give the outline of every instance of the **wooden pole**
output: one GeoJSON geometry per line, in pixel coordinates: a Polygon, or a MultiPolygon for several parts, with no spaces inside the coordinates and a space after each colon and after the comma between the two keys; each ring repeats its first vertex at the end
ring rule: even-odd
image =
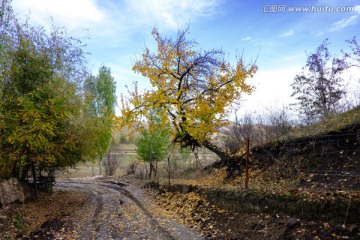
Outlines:
{"type": "Polygon", "coordinates": [[[171,185],[171,175],[170,160],[170,156],[169,154],[167,159],[168,163],[168,184],[171,185]]]}
{"type": "Polygon", "coordinates": [[[249,175],[249,144],[250,140],[248,137],[246,140],[246,169],[245,184],[245,189],[248,189],[249,175]]]}

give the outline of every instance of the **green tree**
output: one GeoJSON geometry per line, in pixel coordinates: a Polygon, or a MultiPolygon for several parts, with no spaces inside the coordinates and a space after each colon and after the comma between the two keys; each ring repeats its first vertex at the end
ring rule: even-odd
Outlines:
{"type": "Polygon", "coordinates": [[[11,30],[13,27],[13,14],[12,9],[10,3],[12,2],[8,0],[2,0],[2,2],[0,8],[0,89],[0,97],[2,93],[2,87],[8,74],[8,70],[10,69],[9,64],[10,64],[9,60],[10,58],[9,54],[11,45],[11,30]]]}
{"type": "Polygon", "coordinates": [[[76,163],[85,159],[91,155],[91,151],[84,142],[84,140],[91,142],[89,128],[81,133],[81,129],[87,128],[88,125],[79,126],[75,119],[80,117],[81,97],[76,92],[76,85],[65,80],[54,72],[47,55],[35,51],[31,42],[24,40],[17,51],[13,55],[10,80],[3,88],[3,101],[1,107],[1,115],[3,126],[1,130],[2,136],[3,158],[7,160],[5,165],[12,166],[11,175],[20,178],[24,178],[30,169],[36,182],[36,169],[39,173],[44,169],[72,166],[76,163]]]}
{"type": "Polygon", "coordinates": [[[299,106],[300,114],[304,116],[304,122],[307,124],[312,123],[318,120],[326,118],[332,115],[337,111],[339,102],[344,94],[341,84],[343,80],[340,76],[347,67],[347,65],[344,59],[332,58],[328,48],[329,43],[327,39],[320,44],[316,50],[316,52],[309,55],[305,66],[302,73],[296,76],[291,86],[293,89],[292,96],[298,100],[297,106],[299,106]]]}
{"type": "Polygon", "coordinates": [[[120,138],[120,143],[122,144],[126,144],[127,143],[127,139],[125,134],[121,133],[120,138]]]}
{"type": "Polygon", "coordinates": [[[95,119],[97,126],[97,138],[95,142],[95,146],[99,160],[100,171],[100,175],[101,173],[102,160],[107,152],[112,140],[113,120],[115,114],[116,98],[115,92],[116,90],[116,86],[113,78],[111,75],[111,70],[105,66],[101,66],[99,70],[98,77],[91,76],[86,80],[84,86],[86,94],[86,101],[88,112],[95,119]]]}
{"type": "Polygon", "coordinates": [[[146,48],[141,59],[135,63],[133,70],[141,74],[150,81],[153,89],[142,93],[138,90],[136,85],[129,98],[123,97],[122,115],[119,119],[120,124],[129,125],[140,120],[143,116],[148,117],[151,112],[150,107],[160,109],[161,113],[171,124],[172,141],[184,147],[190,146],[193,150],[197,147],[204,146],[219,156],[221,160],[220,166],[228,166],[229,177],[239,174],[241,158],[231,155],[224,149],[217,146],[211,141],[211,137],[224,123],[225,118],[231,105],[238,102],[243,94],[252,92],[253,88],[245,81],[254,75],[257,70],[256,64],[245,64],[242,58],[237,59],[235,66],[225,59],[225,53],[221,50],[216,49],[207,51],[196,49],[197,43],[193,40],[188,40],[186,36],[189,30],[179,30],[176,39],[162,37],[155,28],[152,33],[157,44],[157,51],[153,53],[146,48]]]}
{"type": "Polygon", "coordinates": [[[165,159],[169,150],[170,143],[169,128],[167,127],[164,128],[161,124],[159,116],[152,116],[149,122],[149,129],[143,129],[139,138],[137,139],[136,144],[137,149],[136,150],[138,155],[144,162],[148,162],[150,167],[149,178],[151,178],[153,171],[156,178],[157,170],[157,162],[165,159]],[[154,162],[156,164],[154,167],[154,162]]]}
{"type": "MultiPolygon", "coordinates": [[[[84,106],[80,90],[80,81],[84,79],[85,59],[79,42],[67,36],[65,30],[54,27],[48,32],[41,27],[31,27],[28,22],[20,23],[8,10],[6,29],[1,26],[3,43],[7,46],[1,46],[1,53],[6,55],[6,61],[2,61],[0,66],[1,76],[0,92],[1,96],[0,107],[0,175],[7,177],[12,176],[23,179],[31,172],[35,183],[38,175],[44,171],[52,173],[55,169],[70,167],[81,161],[85,161],[95,156],[94,145],[96,134],[93,130],[93,120],[84,114],[84,106]]],[[[36,195],[36,183],[34,189],[36,195]]],[[[11,9],[9,4],[7,9],[11,9]]]]}

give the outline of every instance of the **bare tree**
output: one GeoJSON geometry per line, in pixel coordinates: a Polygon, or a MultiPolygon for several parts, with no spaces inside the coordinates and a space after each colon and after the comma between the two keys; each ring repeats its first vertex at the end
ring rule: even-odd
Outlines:
{"type": "Polygon", "coordinates": [[[268,108],[264,114],[263,112],[263,115],[258,117],[258,121],[261,125],[262,130],[263,134],[262,142],[274,142],[279,140],[290,132],[294,124],[290,117],[290,115],[287,107],[283,106],[282,108],[268,108]]]}
{"type": "Polygon", "coordinates": [[[253,117],[251,114],[247,113],[242,117],[240,118],[236,113],[235,115],[235,119],[234,123],[231,124],[230,127],[229,131],[225,137],[224,141],[224,145],[226,149],[227,149],[231,152],[229,153],[235,154],[245,143],[247,138],[251,139],[253,140],[256,133],[253,117]]]}
{"type": "Polygon", "coordinates": [[[225,148],[233,154],[239,151],[246,143],[246,139],[249,138],[252,145],[260,145],[264,143],[278,141],[282,137],[289,133],[295,123],[291,119],[288,107],[283,106],[282,108],[269,108],[261,114],[253,113],[252,114],[248,113],[244,114],[240,119],[236,113],[235,121],[231,126],[224,139],[224,144],[225,148]]]}
{"type": "Polygon", "coordinates": [[[109,149],[102,163],[103,164],[106,176],[113,176],[117,169],[120,164],[120,160],[123,155],[123,153],[121,153],[117,152],[115,147],[113,144],[109,149]]]}
{"type": "MultiPolygon", "coordinates": [[[[346,60],[348,61],[349,66],[353,67],[357,67],[360,68],[360,43],[359,45],[358,40],[355,35],[352,39],[346,41],[348,44],[349,42],[350,52],[348,52],[342,51],[346,60]]],[[[352,108],[360,105],[360,96],[359,91],[356,91],[355,89],[353,96],[349,96],[353,99],[350,100],[350,104],[349,108],[352,108]]],[[[358,83],[360,83],[360,79],[358,76],[358,83]]]]}
{"type": "Polygon", "coordinates": [[[343,51],[345,58],[350,59],[351,61],[350,65],[353,66],[360,67],[360,46],[357,41],[356,36],[349,40],[345,41],[350,44],[349,45],[351,50],[351,52],[349,53],[343,51]]]}
{"type": "Polygon", "coordinates": [[[334,114],[338,109],[339,102],[344,95],[344,91],[341,84],[343,80],[340,76],[347,67],[347,65],[344,59],[332,58],[328,49],[329,42],[327,39],[320,44],[316,50],[316,52],[309,55],[305,66],[302,73],[296,76],[292,85],[293,91],[292,96],[298,100],[299,113],[304,116],[304,123],[309,124],[328,117],[334,114]],[[327,66],[331,64],[331,67],[327,66]]]}

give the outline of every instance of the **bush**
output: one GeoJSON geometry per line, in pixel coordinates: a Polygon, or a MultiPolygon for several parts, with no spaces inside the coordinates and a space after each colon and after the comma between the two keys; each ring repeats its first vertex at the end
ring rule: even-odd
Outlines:
{"type": "Polygon", "coordinates": [[[117,153],[115,150],[117,149],[113,146],[111,146],[106,155],[104,161],[103,159],[102,163],[104,167],[106,176],[113,176],[117,169],[120,164],[120,160],[122,155],[124,154],[120,153],[117,153]]]}

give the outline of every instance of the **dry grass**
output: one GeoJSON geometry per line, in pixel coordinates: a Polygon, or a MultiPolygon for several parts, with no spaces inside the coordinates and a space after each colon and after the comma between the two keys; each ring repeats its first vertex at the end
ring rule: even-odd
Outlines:
{"type": "Polygon", "coordinates": [[[352,110],[336,115],[332,117],[308,126],[295,129],[288,137],[293,138],[298,138],[311,136],[320,135],[335,131],[335,132],[347,127],[352,124],[360,123],[360,105],[352,110]]]}

